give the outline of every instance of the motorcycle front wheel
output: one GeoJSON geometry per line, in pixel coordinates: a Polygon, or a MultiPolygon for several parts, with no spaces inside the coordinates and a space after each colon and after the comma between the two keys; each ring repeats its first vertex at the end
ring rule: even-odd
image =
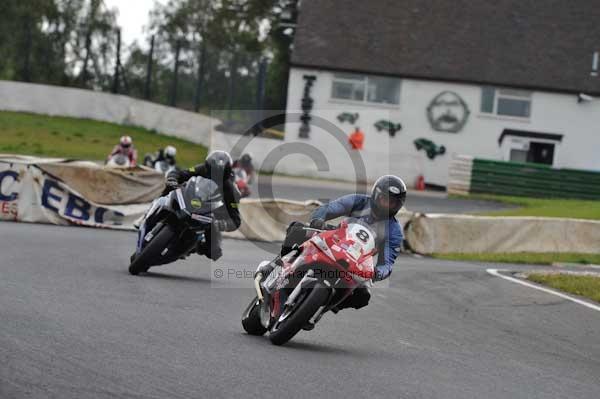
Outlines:
{"type": "Polygon", "coordinates": [[[287,342],[296,335],[311,318],[325,303],[329,297],[329,290],[324,284],[317,282],[302,302],[297,307],[290,316],[279,324],[276,329],[270,332],[269,337],[270,341],[275,345],[281,345],[287,342]]]}
{"type": "Polygon", "coordinates": [[[244,329],[248,334],[252,335],[261,336],[265,334],[267,330],[262,324],[260,318],[261,305],[258,300],[258,297],[255,297],[252,301],[247,309],[244,314],[242,321],[242,325],[244,329]]]}
{"type": "Polygon", "coordinates": [[[173,228],[167,224],[165,224],[153,239],[143,248],[139,254],[135,256],[129,267],[129,273],[133,275],[137,275],[142,272],[146,272],[153,264],[152,261],[160,258],[162,252],[167,246],[175,234],[173,228]]]}

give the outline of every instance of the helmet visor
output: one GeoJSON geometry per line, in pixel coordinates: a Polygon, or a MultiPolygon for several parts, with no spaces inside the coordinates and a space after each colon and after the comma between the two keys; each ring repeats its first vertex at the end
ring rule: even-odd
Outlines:
{"type": "Polygon", "coordinates": [[[391,195],[387,193],[382,192],[377,196],[376,200],[377,206],[383,209],[392,210],[399,210],[402,205],[401,199],[397,196],[391,195]]]}

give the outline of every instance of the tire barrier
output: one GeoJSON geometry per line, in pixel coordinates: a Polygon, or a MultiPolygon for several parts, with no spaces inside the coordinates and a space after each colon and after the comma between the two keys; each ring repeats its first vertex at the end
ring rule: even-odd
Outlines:
{"type": "Polygon", "coordinates": [[[508,162],[474,158],[469,156],[454,155],[450,165],[449,172],[448,193],[453,194],[465,195],[470,194],[487,194],[547,198],[560,198],[590,200],[600,200],[600,172],[562,168],[556,168],[541,164],[508,162]]]}
{"type": "MultiPolygon", "coordinates": [[[[132,230],[134,222],[143,216],[151,201],[159,196],[164,187],[164,175],[142,167],[124,170],[109,170],[91,162],[29,157],[0,154],[0,220],[57,224],[132,230]]],[[[419,254],[463,252],[467,253],[482,252],[563,252],[596,253],[600,252],[600,221],[552,218],[520,217],[494,217],[440,214],[415,214],[402,210],[397,216],[405,230],[407,246],[419,254]]],[[[295,221],[309,222],[311,212],[321,204],[317,201],[304,201],[244,199],[239,206],[243,224],[238,231],[224,234],[229,237],[263,241],[283,241],[288,224],[295,221]]]]}
{"type": "Polygon", "coordinates": [[[527,217],[494,217],[439,214],[414,214],[406,230],[406,238],[412,250],[421,254],[444,253],[514,253],[518,252],[555,253],[573,252],[578,253],[600,253],[600,221],[557,218],[527,217]]]}
{"type": "Polygon", "coordinates": [[[287,226],[294,221],[309,222],[312,211],[322,204],[318,201],[311,200],[305,201],[277,200],[243,199],[239,206],[242,223],[240,227],[237,231],[230,233],[223,234],[227,237],[263,241],[283,241],[286,233],[287,226]]]}

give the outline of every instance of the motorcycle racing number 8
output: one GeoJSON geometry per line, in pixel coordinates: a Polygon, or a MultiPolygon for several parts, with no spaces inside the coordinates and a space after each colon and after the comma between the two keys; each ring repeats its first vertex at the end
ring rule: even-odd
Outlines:
{"type": "Polygon", "coordinates": [[[365,226],[361,224],[357,223],[349,223],[347,231],[347,238],[352,240],[355,243],[348,249],[348,253],[352,258],[357,259],[363,254],[369,253],[375,249],[375,243],[374,234],[365,226]]]}
{"type": "Polygon", "coordinates": [[[362,242],[366,243],[369,237],[369,235],[365,230],[361,229],[356,235],[362,242]]]}

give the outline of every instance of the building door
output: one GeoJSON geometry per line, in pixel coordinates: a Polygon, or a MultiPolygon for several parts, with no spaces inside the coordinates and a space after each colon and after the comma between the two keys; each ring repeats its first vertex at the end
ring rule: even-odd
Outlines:
{"type": "Polygon", "coordinates": [[[505,129],[499,138],[499,142],[504,160],[512,162],[527,163],[538,163],[553,166],[560,150],[560,145],[563,136],[558,134],[533,132],[505,129]]]}
{"type": "Polygon", "coordinates": [[[527,162],[540,163],[540,164],[553,165],[554,153],[555,146],[553,143],[535,142],[529,142],[529,150],[527,156],[527,162]]]}

